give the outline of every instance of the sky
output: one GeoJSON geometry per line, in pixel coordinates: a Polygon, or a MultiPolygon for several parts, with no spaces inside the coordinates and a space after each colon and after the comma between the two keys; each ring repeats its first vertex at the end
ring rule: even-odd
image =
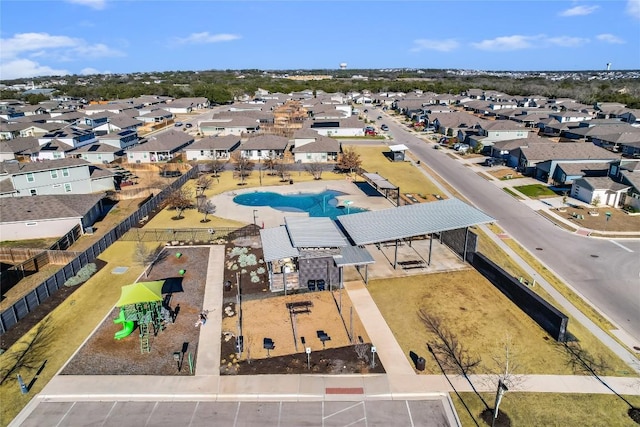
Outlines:
{"type": "Polygon", "coordinates": [[[255,69],[268,70],[338,69],[340,63],[346,63],[348,69],[377,69],[400,68],[539,71],[605,70],[609,62],[612,70],[640,70],[640,0],[569,1],[559,0],[424,0],[403,1],[349,0],[299,1],[143,0],[1,0],[0,5],[0,80],[52,75],[148,72],[255,69]]]}

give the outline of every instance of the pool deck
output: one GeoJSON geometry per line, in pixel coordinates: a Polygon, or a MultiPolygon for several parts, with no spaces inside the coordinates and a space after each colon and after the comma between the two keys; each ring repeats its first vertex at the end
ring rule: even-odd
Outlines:
{"type": "Polygon", "coordinates": [[[353,201],[352,207],[363,208],[371,210],[379,210],[395,207],[392,203],[383,197],[368,196],[352,182],[348,180],[334,180],[328,181],[320,180],[278,186],[260,187],[254,187],[220,194],[211,198],[212,203],[216,206],[216,216],[250,223],[254,222],[254,210],[257,225],[267,227],[274,227],[284,224],[284,218],[296,216],[308,217],[307,212],[287,212],[268,207],[259,206],[255,207],[240,205],[232,201],[235,196],[248,193],[266,191],[282,194],[317,193],[328,190],[338,191],[345,194],[337,197],[339,203],[345,200],[353,201]]]}

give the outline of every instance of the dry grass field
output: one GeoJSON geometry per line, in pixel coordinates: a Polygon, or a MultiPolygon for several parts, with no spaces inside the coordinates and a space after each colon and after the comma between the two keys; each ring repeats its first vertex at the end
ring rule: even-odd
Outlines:
{"type": "MultiPolygon", "coordinates": [[[[626,414],[629,407],[620,399],[614,395],[594,394],[523,393],[515,393],[508,391],[504,396],[500,406],[500,412],[506,414],[509,418],[512,426],[603,427],[633,427],[638,425],[626,414]]],[[[481,412],[485,409],[478,397],[472,393],[461,393],[462,398],[479,425],[488,425],[483,422],[480,416],[481,412]]],[[[451,397],[462,425],[467,426],[476,425],[458,397],[452,393],[451,397]]],[[[623,396],[636,407],[640,407],[640,396],[623,396]]],[[[495,398],[495,393],[480,393],[491,406],[495,398]]]]}
{"type": "MultiPolygon", "coordinates": [[[[407,356],[411,350],[426,358],[426,343],[436,339],[427,332],[418,315],[418,311],[422,309],[430,315],[440,317],[446,327],[454,333],[471,354],[479,356],[483,361],[476,373],[492,373],[497,368],[492,359],[502,342],[508,338],[513,344],[512,352],[521,373],[540,374],[574,374],[563,349],[540,327],[482,276],[473,269],[463,271],[415,276],[411,280],[401,279],[376,280],[369,283],[368,289],[403,350],[407,356]]],[[[614,375],[629,375],[631,369],[585,330],[569,321],[569,330],[581,343],[586,350],[597,359],[604,359],[609,368],[601,374],[614,375]]],[[[426,373],[439,374],[436,363],[427,363],[426,373]]]]}

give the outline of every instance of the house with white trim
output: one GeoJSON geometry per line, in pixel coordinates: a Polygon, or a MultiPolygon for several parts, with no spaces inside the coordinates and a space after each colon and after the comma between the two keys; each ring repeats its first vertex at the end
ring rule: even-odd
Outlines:
{"type": "Polygon", "coordinates": [[[131,147],[126,150],[127,160],[130,163],[152,163],[169,161],[181,153],[183,149],[194,142],[194,137],[184,132],[171,129],[171,130],[158,134],[152,137],[146,142],[141,144],[137,144],[131,147]]]}
{"type": "Polygon", "coordinates": [[[197,141],[185,148],[185,155],[187,160],[201,161],[212,160],[229,160],[231,157],[231,153],[239,147],[241,143],[240,137],[235,135],[228,135],[224,136],[211,136],[203,138],[197,141]]]}

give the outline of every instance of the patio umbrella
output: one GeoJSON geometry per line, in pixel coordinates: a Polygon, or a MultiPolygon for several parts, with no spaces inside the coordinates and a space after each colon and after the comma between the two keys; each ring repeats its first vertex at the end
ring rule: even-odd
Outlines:
{"type": "Polygon", "coordinates": [[[116,305],[118,307],[140,303],[162,301],[162,287],[165,281],[156,281],[152,282],[141,282],[121,287],[121,295],[116,305]]]}

